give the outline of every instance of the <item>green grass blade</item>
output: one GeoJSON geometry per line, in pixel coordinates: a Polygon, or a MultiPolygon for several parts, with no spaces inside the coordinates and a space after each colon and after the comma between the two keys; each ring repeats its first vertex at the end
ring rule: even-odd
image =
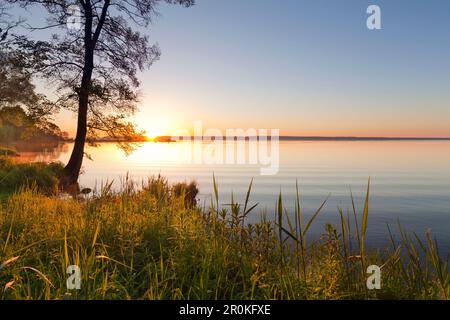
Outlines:
{"type": "Polygon", "coordinates": [[[361,235],[361,255],[363,258],[364,254],[364,247],[366,235],[369,210],[369,204],[370,184],[370,178],[369,178],[366,195],[364,205],[361,228],[361,232],[360,237],[361,235]]]}
{"type": "Polygon", "coordinates": [[[316,218],[323,208],[327,202],[330,196],[329,194],[326,199],[325,199],[321,205],[316,211],[312,217],[308,222],[303,232],[303,237],[306,237],[306,235],[309,229],[316,218]]]}

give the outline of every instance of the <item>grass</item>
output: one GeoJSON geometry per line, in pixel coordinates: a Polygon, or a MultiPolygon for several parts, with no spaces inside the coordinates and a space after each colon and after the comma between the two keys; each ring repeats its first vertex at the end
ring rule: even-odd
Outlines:
{"type": "Polygon", "coordinates": [[[249,225],[245,220],[251,214],[256,214],[256,205],[250,205],[251,183],[244,203],[238,203],[232,195],[226,206],[220,204],[218,185],[214,176],[214,191],[209,208],[200,208],[192,203],[186,195],[193,187],[172,186],[164,178],[156,177],[139,187],[129,181],[125,182],[120,192],[113,192],[109,183],[97,193],[82,199],[77,199],[45,196],[30,188],[23,189],[11,196],[6,204],[0,208],[0,299],[449,299],[449,285],[448,260],[443,260],[431,235],[427,234],[426,241],[421,241],[418,236],[408,234],[400,227],[402,237],[398,243],[392,238],[392,248],[369,252],[364,245],[369,211],[369,189],[365,201],[365,208],[361,214],[354,210],[352,217],[339,210],[341,226],[325,225],[324,234],[316,240],[307,242],[307,235],[322,207],[307,221],[302,211],[298,189],[294,215],[286,211],[281,193],[278,200],[276,221],[269,221],[263,213],[259,223],[249,225]],[[382,268],[382,290],[367,290],[365,268],[373,263],[382,268]],[[81,270],[81,290],[68,291],[66,285],[68,265],[78,265],[81,270]]]}
{"type": "Polygon", "coordinates": [[[21,164],[8,157],[0,156],[0,199],[4,200],[11,194],[24,187],[36,187],[41,192],[49,195],[57,193],[58,189],[58,178],[63,169],[63,165],[59,163],[53,163],[49,164],[43,163],[27,163],[21,164]]]}
{"type": "Polygon", "coordinates": [[[19,156],[19,155],[15,149],[9,147],[5,147],[0,145],[0,156],[10,157],[14,157],[19,156]]]}

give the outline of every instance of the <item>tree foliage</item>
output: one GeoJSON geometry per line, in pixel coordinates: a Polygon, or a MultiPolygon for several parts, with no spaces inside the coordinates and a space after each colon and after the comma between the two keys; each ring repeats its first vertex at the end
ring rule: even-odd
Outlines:
{"type": "Polygon", "coordinates": [[[136,112],[139,99],[139,85],[138,72],[146,69],[160,57],[160,50],[157,45],[151,44],[147,35],[143,34],[141,30],[149,25],[159,3],[165,2],[189,6],[193,4],[194,0],[80,0],[56,0],[52,1],[30,0],[7,0],[11,3],[17,3],[25,8],[38,4],[42,5],[48,12],[49,16],[44,26],[34,26],[32,30],[43,29],[58,29],[48,41],[33,41],[23,38],[17,39],[17,43],[29,54],[31,64],[43,78],[52,80],[56,84],[57,106],[78,112],[80,97],[84,90],[83,77],[86,77],[86,71],[91,74],[88,92],[88,114],[87,118],[88,138],[92,140],[105,135],[114,138],[124,138],[131,140],[142,135],[128,119],[136,112]],[[91,50],[93,61],[88,61],[91,50]]]}
{"type": "Polygon", "coordinates": [[[44,140],[65,138],[66,134],[61,131],[51,120],[52,115],[56,112],[56,106],[47,99],[44,95],[36,93],[35,87],[32,81],[32,72],[28,66],[26,54],[20,50],[15,44],[14,38],[11,34],[11,30],[18,25],[19,21],[12,21],[11,16],[7,12],[5,3],[0,3],[0,141],[5,142],[34,139],[44,140]]]}
{"type": "Polygon", "coordinates": [[[60,128],[46,117],[40,117],[35,114],[28,112],[19,106],[15,106],[11,107],[9,106],[0,108],[0,143],[7,143],[19,141],[43,141],[41,142],[67,139],[67,133],[62,132],[60,128]]]}
{"type": "Polygon", "coordinates": [[[42,77],[53,80],[56,86],[57,105],[64,108],[75,111],[78,115],[77,130],[73,152],[64,172],[61,184],[67,186],[77,182],[83,160],[85,143],[101,135],[129,140],[133,140],[142,135],[128,119],[136,110],[139,96],[138,89],[139,85],[138,72],[147,69],[160,55],[160,49],[155,45],[151,44],[147,35],[142,32],[147,27],[156,13],[157,6],[162,3],[177,4],[188,7],[194,4],[194,0],[6,0],[12,4],[17,4],[26,9],[38,4],[48,12],[48,21],[42,26],[33,29],[54,29],[53,37],[45,41],[28,39],[23,37],[17,39],[16,44],[29,54],[30,64],[42,77]]]}

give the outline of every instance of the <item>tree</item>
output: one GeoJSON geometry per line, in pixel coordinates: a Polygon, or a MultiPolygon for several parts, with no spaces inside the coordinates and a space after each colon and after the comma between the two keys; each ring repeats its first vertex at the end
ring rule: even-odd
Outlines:
{"type": "Polygon", "coordinates": [[[16,52],[10,52],[0,49],[0,107],[11,105],[18,103],[29,105],[36,101],[38,99],[36,94],[34,85],[32,83],[32,75],[24,67],[23,62],[20,57],[16,52]]]}
{"type": "Polygon", "coordinates": [[[20,106],[18,105],[14,106],[0,107],[0,143],[6,143],[22,141],[28,141],[49,143],[49,142],[53,143],[67,138],[67,133],[61,131],[59,127],[47,118],[38,117],[30,112],[25,110],[20,106]]]}
{"type": "Polygon", "coordinates": [[[194,0],[35,0],[6,0],[26,8],[33,5],[39,5],[46,9],[49,15],[46,25],[35,29],[59,29],[49,41],[32,41],[23,37],[17,39],[17,44],[28,53],[34,68],[45,78],[54,80],[57,85],[58,105],[77,112],[78,116],[77,129],[73,151],[69,161],[65,168],[61,182],[62,187],[77,183],[84,155],[85,144],[91,139],[103,134],[116,138],[132,139],[140,134],[132,123],[126,121],[137,109],[139,81],[136,73],[149,67],[160,55],[159,47],[149,44],[149,38],[140,32],[138,28],[147,27],[156,13],[157,6],[161,3],[177,4],[188,7],[194,4],[194,0]]]}
{"type": "Polygon", "coordinates": [[[11,105],[16,103],[29,104],[37,100],[37,96],[35,93],[35,87],[32,83],[32,75],[27,68],[24,57],[21,52],[15,49],[10,38],[10,31],[19,24],[16,22],[7,22],[10,17],[7,12],[7,8],[4,3],[0,3],[0,107],[11,105]]]}
{"type": "Polygon", "coordinates": [[[27,60],[26,55],[14,46],[13,35],[11,35],[12,29],[18,26],[21,21],[7,21],[12,19],[8,12],[4,2],[0,3],[0,141],[7,141],[22,139],[60,139],[66,136],[55,124],[51,122],[51,116],[56,110],[55,105],[52,103],[43,95],[36,93],[35,88],[32,82],[32,74],[27,65],[27,60]]]}
{"type": "Polygon", "coordinates": [[[35,88],[32,82],[32,75],[27,69],[25,65],[25,60],[20,52],[5,49],[0,47],[0,141],[8,141],[34,139],[46,140],[65,139],[66,135],[52,121],[51,116],[56,112],[57,108],[54,103],[50,102],[44,95],[36,93],[35,88]]]}
{"type": "Polygon", "coordinates": [[[11,28],[15,25],[14,24],[8,23],[6,22],[7,18],[11,18],[10,17],[7,12],[7,7],[5,3],[0,3],[0,44],[3,44],[5,41],[11,28]]]}
{"type": "Polygon", "coordinates": [[[0,108],[8,104],[19,102],[29,102],[30,99],[34,99],[34,87],[31,81],[31,74],[27,71],[19,54],[11,49],[11,44],[8,38],[9,32],[18,24],[9,21],[11,17],[8,13],[6,4],[2,2],[0,5],[0,108]]]}

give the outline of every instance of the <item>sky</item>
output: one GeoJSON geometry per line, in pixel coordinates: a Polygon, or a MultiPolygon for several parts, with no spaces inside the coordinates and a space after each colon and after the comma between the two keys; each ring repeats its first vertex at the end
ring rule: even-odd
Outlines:
{"type": "MultiPolygon", "coordinates": [[[[151,40],[159,45],[163,55],[149,70],[140,74],[142,95],[139,112],[133,120],[151,135],[172,134],[174,130],[192,128],[193,121],[202,121],[204,128],[233,128],[280,129],[282,135],[426,137],[450,137],[450,1],[444,0],[197,0],[195,7],[187,8],[163,4],[148,31],[151,40]],[[367,7],[373,3],[381,8],[382,30],[369,30],[366,25],[367,7]]],[[[75,115],[65,112],[57,116],[58,125],[73,134],[75,130],[75,115]]],[[[44,14],[31,14],[30,23],[37,24],[44,23],[44,14]]]]}

